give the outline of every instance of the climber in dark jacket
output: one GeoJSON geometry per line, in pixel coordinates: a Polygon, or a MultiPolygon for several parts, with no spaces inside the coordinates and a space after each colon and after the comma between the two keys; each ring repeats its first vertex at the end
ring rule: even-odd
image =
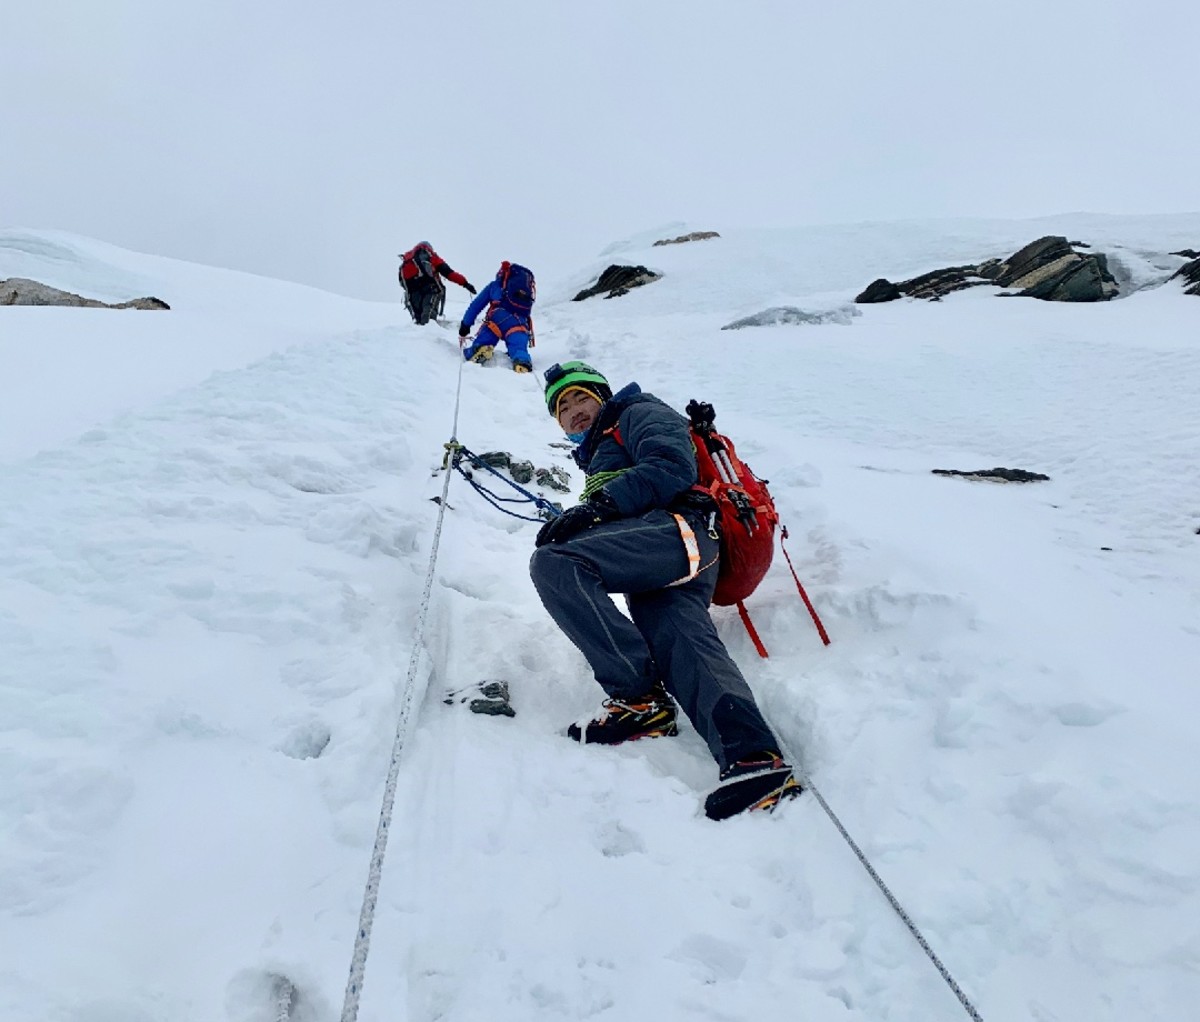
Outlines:
{"type": "Polygon", "coordinates": [[[418,325],[424,325],[441,313],[445,298],[445,288],[441,278],[445,278],[465,288],[474,297],[476,290],[463,274],[452,269],[427,241],[422,241],[400,257],[401,263],[398,273],[398,278],[404,294],[406,307],[418,325]]]}
{"type": "Polygon", "coordinates": [[[719,540],[712,497],[696,490],[697,466],[688,420],[632,382],[614,396],[605,377],[583,362],[570,362],[547,369],[546,407],[577,447],[574,458],[587,475],[582,502],[541,527],[531,562],[531,576],[545,608],[587,660],[607,697],[597,717],[570,725],[566,734],[581,743],[615,744],[634,739],[676,735],[676,701],[707,744],[720,769],[722,782],[769,771],[779,782],[774,798],[800,790],[745,680],[723,644],[708,611],[718,576],[719,540]],[[623,616],[607,594],[626,593],[630,618],[623,616]]]}

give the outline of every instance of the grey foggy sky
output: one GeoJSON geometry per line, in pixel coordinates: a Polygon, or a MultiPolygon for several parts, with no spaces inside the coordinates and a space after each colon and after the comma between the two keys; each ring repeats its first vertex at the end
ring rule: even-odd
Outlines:
{"type": "Polygon", "coordinates": [[[1023,217],[1070,211],[1133,213],[1195,210],[1200,143],[1189,101],[1200,22],[1195,0],[1011,0],[1002,8],[945,0],[826,0],[641,0],[588,4],[570,0],[454,0],[440,5],[378,0],[338,3],[271,0],[41,0],[7,4],[0,25],[0,227],[59,228],[139,250],[291,279],[360,297],[396,300],[395,254],[423,237],[478,283],[505,257],[527,262],[546,280],[572,272],[615,238],[677,219],[704,228],[952,216],[1023,217]]]}

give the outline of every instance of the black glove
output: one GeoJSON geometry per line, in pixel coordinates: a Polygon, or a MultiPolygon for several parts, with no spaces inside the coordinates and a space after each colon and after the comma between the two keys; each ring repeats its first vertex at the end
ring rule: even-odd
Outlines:
{"type": "Polygon", "coordinates": [[[461,339],[467,337],[470,333],[470,327],[464,323],[459,326],[458,335],[461,339]]]}
{"type": "Polygon", "coordinates": [[[473,297],[477,294],[477,290],[470,282],[466,282],[463,286],[473,297]]]}
{"type": "Polygon", "coordinates": [[[535,546],[540,547],[550,543],[561,543],[583,531],[604,523],[614,521],[622,517],[611,497],[601,489],[589,498],[587,502],[574,506],[541,527],[535,541],[535,546]]]}

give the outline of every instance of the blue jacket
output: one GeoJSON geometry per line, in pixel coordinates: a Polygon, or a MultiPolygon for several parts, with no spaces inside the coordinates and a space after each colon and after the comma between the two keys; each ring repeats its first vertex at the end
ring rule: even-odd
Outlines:
{"type": "Polygon", "coordinates": [[[477,294],[468,307],[462,319],[462,325],[469,327],[473,326],[478,315],[485,305],[493,304],[499,305],[508,313],[527,326],[531,324],[531,316],[503,305],[503,290],[498,280],[493,279],[486,287],[477,294]]]}
{"type": "Polygon", "coordinates": [[[652,509],[672,507],[698,480],[698,471],[688,420],[652,394],[642,392],[638,384],[630,383],[605,403],[595,423],[574,453],[575,462],[591,477],[601,473],[620,473],[603,483],[603,487],[624,516],[638,515],[652,509]],[[615,425],[620,432],[621,443],[609,432],[615,425]]]}

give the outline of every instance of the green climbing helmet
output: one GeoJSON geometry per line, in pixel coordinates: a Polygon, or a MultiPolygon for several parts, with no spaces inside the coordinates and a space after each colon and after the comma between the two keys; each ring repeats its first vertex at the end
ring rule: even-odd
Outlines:
{"type": "Polygon", "coordinates": [[[559,397],[569,389],[576,388],[585,390],[596,396],[602,404],[612,398],[612,391],[606,378],[587,363],[580,361],[569,361],[561,364],[557,363],[546,369],[543,375],[546,383],[545,398],[548,411],[552,416],[556,416],[559,397]]]}

